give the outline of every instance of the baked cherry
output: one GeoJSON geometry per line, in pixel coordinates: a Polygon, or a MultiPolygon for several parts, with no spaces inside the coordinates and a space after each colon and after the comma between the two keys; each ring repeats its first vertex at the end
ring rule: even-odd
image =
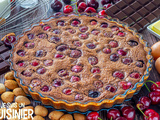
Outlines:
{"type": "Polygon", "coordinates": [[[64,5],[63,12],[67,14],[73,12],[73,10],[72,6],[68,5],[66,5],[65,7],[64,5]]]}
{"type": "Polygon", "coordinates": [[[95,9],[91,7],[87,7],[84,12],[89,13],[96,13],[96,10],[95,9]]]}
{"type": "Polygon", "coordinates": [[[155,83],[158,84],[156,85],[154,84],[152,84],[151,89],[150,87],[151,91],[158,92],[160,92],[160,82],[159,81],[155,83]],[[159,86],[157,88],[157,85],[159,86]]]}
{"type": "Polygon", "coordinates": [[[71,76],[70,82],[71,81],[72,82],[76,82],[80,81],[80,77],[78,76],[71,76]]]}
{"type": "Polygon", "coordinates": [[[75,100],[83,100],[83,98],[84,98],[82,94],[76,94],[75,96],[75,100]]]}
{"type": "Polygon", "coordinates": [[[41,89],[42,92],[46,92],[50,91],[50,90],[49,86],[45,85],[41,88],[41,89]]]}
{"type": "Polygon", "coordinates": [[[129,42],[128,40],[128,44],[131,46],[137,46],[138,44],[138,42],[134,40],[130,40],[129,42]]]}
{"type": "Polygon", "coordinates": [[[120,117],[120,111],[118,109],[112,108],[114,109],[110,109],[107,114],[107,118],[110,120],[112,120],[110,119],[114,120],[118,117],[120,117]]]}
{"type": "Polygon", "coordinates": [[[33,43],[28,42],[23,45],[27,48],[30,49],[34,48],[35,44],[33,43]]]}
{"type": "Polygon", "coordinates": [[[68,46],[64,44],[60,44],[62,45],[57,46],[56,50],[57,48],[57,52],[58,51],[62,52],[66,50],[67,48],[68,50],[68,46]]]}
{"type": "Polygon", "coordinates": [[[127,57],[128,58],[123,58],[122,61],[122,63],[127,64],[129,64],[133,62],[133,60],[131,58],[127,57]]]}
{"type": "Polygon", "coordinates": [[[136,62],[136,66],[142,68],[144,63],[143,60],[139,60],[136,62]]]}
{"type": "Polygon", "coordinates": [[[14,36],[6,36],[4,40],[4,44],[9,47],[11,47],[11,44],[15,42],[16,41],[16,37],[14,36]]]}
{"type": "Polygon", "coordinates": [[[103,87],[103,82],[99,80],[95,80],[97,81],[93,81],[95,82],[93,83],[95,88],[98,89],[103,87]]]}
{"type": "Polygon", "coordinates": [[[51,29],[51,27],[50,26],[46,26],[42,29],[45,31],[47,31],[51,29]]]}
{"type": "Polygon", "coordinates": [[[107,15],[106,11],[104,10],[102,10],[97,13],[102,16],[104,15],[107,15]]]}
{"type": "Polygon", "coordinates": [[[83,67],[78,65],[76,65],[72,67],[71,71],[77,73],[82,71],[83,69],[83,67]]]}
{"type": "Polygon", "coordinates": [[[100,116],[98,112],[90,112],[87,116],[87,120],[103,120],[99,118],[101,117],[100,116]]]}
{"type": "Polygon", "coordinates": [[[95,0],[87,0],[87,6],[89,7],[93,7],[91,8],[97,9],[99,7],[99,3],[95,0]]]}
{"type": "Polygon", "coordinates": [[[58,78],[54,80],[52,84],[54,87],[58,87],[63,85],[63,83],[62,79],[58,78]]]}
{"type": "Polygon", "coordinates": [[[81,22],[77,19],[73,19],[75,20],[72,20],[71,25],[75,27],[79,27],[78,26],[80,23],[81,22]]]}
{"type": "Polygon", "coordinates": [[[117,54],[113,53],[115,54],[110,55],[110,59],[111,61],[116,62],[119,58],[118,54],[117,54]]]}
{"type": "Polygon", "coordinates": [[[62,8],[62,3],[60,1],[56,0],[51,4],[51,8],[55,11],[57,12],[61,10],[60,9],[62,8]]]}
{"type": "Polygon", "coordinates": [[[151,100],[151,104],[154,104],[155,105],[160,103],[160,92],[154,91],[156,92],[151,92],[150,91],[149,96],[151,100]]]}
{"type": "Polygon", "coordinates": [[[32,75],[33,71],[32,69],[27,69],[23,71],[22,74],[23,75],[27,77],[30,77],[32,75]]]}
{"type": "Polygon", "coordinates": [[[88,29],[88,27],[87,26],[83,26],[78,29],[82,32],[86,32],[88,29]]]}
{"type": "Polygon", "coordinates": [[[95,73],[100,73],[101,72],[99,67],[93,67],[91,70],[92,73],[97,74],[95,73]]]}
{"type": "Polygon", "coordinates": [[[96,98],[99,97],[100,93],[100,92],[94,90],[90,90],[88,93],[88,96],[92,98],[96,98]]]}
{"type": "Polygon", "coordinates": [[[54,43],[58,43],[60,40],[60,38],[56,36],[52,36],[49,40],[49,42],[54,43]]]}
{"type": "Polygon", "coordinates": [[[107,85],[105,89],[111,92],[116,92],[117,89],[114,87],[110,85],[107,85]]]}
{"type": "Polygon", "coordinates": [[[83,39],[87,39],[88,38],[88,34],[84,33],[85,34],[81,34],[80,33],[79,38],[83,39]]]}
{"type": "Polygon", "coordinates": [[[137,72],[132,72],[130,75],[131,78],[139,79],[140,78],[140,74],[137,72]]]}
{"type": "Polygon", "coordinates": [[[45,60],[44,63],[45,66],[52,66],[53,62],[53,60],[47,59],[49,60],[45,60]]]}
{"type": "Polygon", "coordinates": [[[96,45],[92,43],[88,43],[86,46],[90,49],[94,49],[96,46],[96,45]]]}
{"type": "Polygon", "coordinates": [[[30,87],[34,88],[33,87],[41,86],[41,80],[40,80],[37,78],[33,79],[32,78],[30,85],[30,87]]]}
{"type": "Polygon", "coordinates": [[[142,97],[141,97],[136,106],[138,108],[139,107],[142,111],[149,108],[149,107],[151,103],[151,102],[150,98],[149,98],[145,96],[144,96],[142,97]]]}
{"type": "Polygon", "coordinates": [[[125,33],[123,32],[119,32],[117,35],[121,37],[124,37],[125,35],[125,33]]]}
{"type": "Polygon", "coordinates": [[[59,71],[58,70],[58,74],[60,77],[64,77],[69,75],[69,73],[67,72],[68,71],[63,69],[59,71]]]}
{"type": "Polygon", "coordinates": [[[104,48],[103,51],[104,53],[109,54],[111,53],[111,49],[109,48],[104,48]]]}
{"type": "Polygon", "coordinates": [[[109,42],[109,45],[113,48],[119,47],[118,46],[118,42],[114,40],[113,40],[109,42]]]}
{"type": "Polygon", "coordinates": [[[66,4],[70,4],[71,2],[71,0],[64,0],[62,1],[66,4]]]}
{"type": "Polygon", "coordinates": [[[88,62],[92,65],[96,65],[98,63],[98,59],[99,58],[92,56],[88,58],[88,62]]]}
{"type": "Polygon", "coordinates": [[[81,12],[79,13],[83,12],[84,12],[84,11],[87,7],[87,6],[85,2],[81,2],[78,6],[78,12],[81,12]]]}
{"type": "Polygon", "coordinates": [[[135,116],[135,111],[133,107],[129,106],[123,106],[125,107],[121,108],[122,113],[123,117],[124,117],[128,120],[134,120],[135,116]]]}
{"type": "Polygon", "coordinates": [[[40,50],[36,51],[36,52],[35,56],[38,57],[44,57],[47,53],[43,50],[40,50]]]}
{"type": "Polygon", "coordinates": [[[25,56],[25,51],[21,50],[20,50],[16,52],[18,53],[17,54],[22,57],[25,56]]]}
{"type": "Polygon", "coordinates": [[[32,66],[38,66],[39,65],[39,61],[37,60],[33,60],[31,63],[32,66]]]}
{"type": "Polygon", "coordinates": [[[53,32],[55,34],[60,34],[60,30],[58,29],[54,29],[53,32]]]}
{"type": "Polygon", "coordinates": [[[132,84],[130,82],[122,81],[117,84],[123,89],[126,90],[132,87],[132,84]]]}
{"type": "Polygon", "coordinates": [[[91,20],[90,23],[92,25],[96,25],[97,23],[97,21],[95,20],[91,20]]]}
{"type": "Polygon", "coordinates": [[[34,34],[27,34],[28,39],[30,40],[34,39],[34,34]]]}
{"type": "Polygon", "coordinates": [[[101,0],[101,4],[104,5],[112,2],[112,0],[101,0]]]}
{"type": "Polygon", "coordinates": [[[25,65],[24,61],[18,61],[16,64],[20,67],[24,67],[25,65]]]}
{"type": "Polygon", "coordinates": [[[75,30],[70,28],[66,30],[71,33],[72,34],[73,34],[77,31],[75,30]]]}
{"type": "Polygon", "coordinates": [[[124,56],[128,53],[122,49],[119,49],[118,51],[118,55],[119,54],[123,56],[124,56]]]}
{"type": "Polygon", "coordinates": [[[38,68],[37,71],[38,74],[44,74],[46,71],[46,69],[42,67],[40,68],[38,68]]]}
{"type": "Polygon", "coordinates": [[[79,58],[82,54],[80,50],[71,50],[70,57],[75,58],[79,58]]]}
{"type": "Polygon", "coordinates": [[[60,54],[55,54],[55,58],[58,58],[63,59],[65,56],[66,55],[60,54]]]}
{"type": "Polygon", "coordinates": [[[94,31],[93,29],[91,33],[94,35],[97,35],[101,32],[98,30],[94,29],[94,31]]]}
{"type": "Polygon", "coordinates": [[[48,38],[48,35],[44,33],[41,33],[37,35],[39,37],[37,38],[43,39],[48,38]]]}
{"type": "Polygon", "coordinates": [[[113,5],[109,3],[107,5],[106,3],[103,7],[104,10],[106,10],[113,5]]]}
{"type": "Polygon", "coordinates": [[[111,29],[113,31],[118,31],[119,29],[120,28],[116,26],[112,26],[111,29]]]}
{"type": "Polygon", "coordinates": [[[83,44],[79,41],[77,40],[73,42],[73,45],[77,46],[78,47],[79,47],[83,44]]]}
{"type": "Polygon", "coordinates": [[[113,77],[118,77],[116,78],[123,79],[124,77],[124,76],[123,72],[119,71],[115,71],[113,74],[113,77]]]}
{"type": "Polygon", "coordinates": [[[64,26],[64,24],[65,26],[64,21],[57,21],[57,25],[60,26],[64,26]]]}
{"type": "Polygon", "coordinates": [[[103,28],[107,28],[108,26],[108,24],[106,23],[102,23],[101,26],[103,28]]]}
{"type": "Polygon", "coordinates": [[[159,114],[155,111],[152,109],[148,109],[143,113],[148,117],[147,119],[144,115],[143,118],[145,120],[159,120],[160,118],[159,114]]]}
{"type": "Polygon", "coordinates": [[[63,93],[67,95],[71,95],[72,94],[72,90],[69,88],[65,88],[63,91],[63,93]]]}

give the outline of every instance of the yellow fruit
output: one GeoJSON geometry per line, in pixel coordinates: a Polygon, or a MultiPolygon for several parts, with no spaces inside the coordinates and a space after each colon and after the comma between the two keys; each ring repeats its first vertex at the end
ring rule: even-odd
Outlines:
{"type": "Polygon", "coordinates": [[[37,105],[35,108],[35,114],[38,115],[42,116],[43,117],[47,116],[48,112],[47,108],[43,107],[45,106],[37,105]]]}
{"type": "Polygon", "coordinates": [[[156,42],[153,46],[152,44],[151,50],[152,48],[152,52],[151,53],[154,58],[155,61],[159,56],[160,58],[160,41],[158,42],[156,42]]]}
{"type": "Polygon", "coordinates": [[[11,90],[12,90],[19,87],[16,81],[12,80],[6,80],[4,83],[5,87],[6,87],[11,90]]]}
{"type": "Polygon", "coordinates": [[[48,117],[52,120],[58,120],[65,114],[63,112],[59,111],[54,111],[50,112],[48,117]]]}
{"type": "Polygon", "coordinates": [[[1,97],[2,101],[6,103],[9,103],[7,102],[11,103],[14,99],[14,93],[9,91],[5,92],[1,95],[1,97]]]}

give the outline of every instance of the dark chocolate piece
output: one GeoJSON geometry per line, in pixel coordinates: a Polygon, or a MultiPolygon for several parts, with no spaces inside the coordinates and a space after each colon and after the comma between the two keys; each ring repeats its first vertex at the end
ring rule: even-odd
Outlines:
{"type": "Polygon", "coordinates": [[[4,61],[0,56],[0,63],[4,61]]]}
{"type": "Polygon", "coordinates": [[[8,49],[5,45],[1,45],[0,48],[0,54],[9,50],[9,47],[8,49]]]}
{"type": "Polygon", "coordinates": [[[144,5],[151,1],[152,0],[138,0],[139,3],[143,5],[144,5]]]}
{"type": "Polygon", "coordinates": [[[160,15],[160,8],[158,8],[152,12],[155,16],[159,17],[160,15]]]}
{"type": "Polygon", "coordinates": [[[122,20],[126,18],[127,18],[127,16],[124,12],[120,11],[115,15],[118,19],[122,20]]]}
{"type": "Polygon", "coordinates": [[[134,26],[130,26],[136,28],[138,30],[142,30],[142,27],[137,24],[132,25],[134,26]]]}
{"type": "Polygon", "coordinates": [[[146,19],[150,22],[154,21],[156,19],[156,15],[155,17],[152,13],[148,15],[144,18],[146,19]]]}
{"type": "Polygon", "coordinates": [[[160,0],[153,0],[152,3],[157,6],[159,6],[160,4],[160,0]]]}
{"type": "Polygon", "coordinates": [[[0,63],[0,75],[10,70],[10,66],[9,63],[8,63],[4,61],[0,63]]]}
{"type": "Polygon", "coordinates": [[[128,4],[129,4],[133,2],[134,1],[136,0],[123,0],[128,4]]]}
{"type": "Polygon", "coordinates": [[[135,23],[132,19],[128,17],[128,18],[125,19],[124,22],[128,23],[130,26],[134,24],[135,23]]]}
{"type": "Polygon", "coordinates": [[[119,10],[120,12],[120,9],[114,5],[112,5],[109,10],[111,12],[114,14],[118,12],[119,10]]]}
{"type": "Polygon", "coordinates": [[[128,16],[133,13],[134,13],[134,9],[133,9],[129,6],[125,8],[124,8],[123,12],[127,14],[128,16]]]}
{"type": "Polygon", "coordinates": [[[148,14],[149,14],[149,12],[146,8],[142,7],[139,11],[138,9],[138,13],[142,16],[144,17],[145,16],[148,14]]]}
{"type": "Polygon", "coordinates": [[[139,2],[135,1],[135,2],[131,4],[131,7],[135,10],[137,10],[141,8],[142,6],[139,2]]]}
{"type": "Polygon", "coordinates": [[[155,9],[156,9],[156,6],[151,2],[149,3],[144,7],[151,12],[155,9]]]}
{"type": "Polygon", "coordinates": [[[141,16],[139,13],[136,12],[130,16],[131,18],[137,22],[138,21],[143,18],[141,16]]]}
{"type": "Polygon", "coordinates": [[[142,18],[144,19],[142,19],[137,23],[142,27],[144,27],[148,25],[149,23],[146,19],[142,18]]]}
{"type": "Polygon", "coordinates": [[[1,55],[4,60],[8,60],[10,56],[10,55],[9,51],[2,53],[1,55]]]}
{"type": "Polygon", "coordinates": [[[120,1],[115,5],[119,8],[122,9],[128,5],[122,0],[120,1]]]}

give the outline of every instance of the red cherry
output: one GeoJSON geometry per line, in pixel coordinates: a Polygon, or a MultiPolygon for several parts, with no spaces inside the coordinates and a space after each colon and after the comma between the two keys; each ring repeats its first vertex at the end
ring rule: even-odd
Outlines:
{"type": "Polygon", "coordinates": [[[44,85],[41,89],[41,91],[46,92],[47,92],[51,89],[49,87],[45,85],[45,87],[44,85]]]}
{"type": "Polygon", "coordinates": [[[71,82],[75,82],[80,81],[80,77],[76,76],[72,76],[70,80],[71,82]]]}
{"type": "Polygon", "coordinates": [[[91,13],[96,13],[96,10],[95,9],[91,7],[87,7],[84,12],[91,13]]]}
{"type": "Polygon", "coordinates": [[[143,96],[143,98],[142,96],[136,106],[138,108],[139,107],[143,112],[143,110],[148,109],[151,103],[151,102],[150,98],[149,98],[145,96],[143,96]],[[138,105],[139,103],[139,106],[138,105]]]}
{"type": "Polygon", "coordinates": [[[123,56],[124,56],[128,53],[122,49],[119,49],[118,51],[118,55],[119,54],[123,56]]]}
{"type": "Polygon", "coordinates": [[[84,12],[84,11],[87,7],[87,6],[85,2],[81,2],[78,6],[78,12],[81,12],[79,13],[83,12],[84,12]]]}
{"type": "Polygon", "coordinates": [[[123,79],[124,77],[124,76],[123,72],[119,71],[115,71],[113,74],[113,77],[118,77],[116,78],[123,79]]]}
{"type": "Polygon", "coordinates": [[[122,81],[118,83],[120,84],[119,85],[122,89],[126,90],[132,87],[132,84],[130,82],[122,81]]]}
{"type": "Polygon", "coordinates": [[[107,54],[111,53],[111,49],[109,48],[105,48],[104,47],[103,52],[107,54]]]}
{"type": "Polygon", "coordinates": [[[72,67],[71,71],[77,73],[82,71],[83,70],[82,66],[76,65],[72,67]]]}
{"type": "Polygon", "coordinates": [[[108,8],[112,6],[112,4],[108,3],[109,4],[105,4],[103,7],[103,9],[107,10],[108,8]]]}
{"type": "Polygon", "coordinates": [[[100,10],[102,11],[98,12],[99,15],[107,15],[106,11],[104,10],[100,10]]]}
{"type": "Polygon", "coordinates": [[[118,117],[114,120],[129,120],[124,117],[118,117]]]}
{"type": "Polygon", "coordinates": [[[121,109],[122,113],[123,116],[128,120],[134,120],[135,116],[135,111],[133,107],[129,106],[126,106],[121,109]]]}
{"type": "Polygon", "coordinates": [[[143,118],[145,120],[159,120],[160,118],[159,114],[155,111],[152,109],[148,109],[143,113],[148,117],[147,119],[144,115],[143,118]]]}
{"type": "Polygon", "coordinates": [[[92,25],[96,25],[97,23],[97,21],[95,20],[93,20],[89,23],[92,25]]]}
{"type": "Polygon", "coordinates": [[[160,82],[159,81],[155,83],[159,86],[158,87],[154,84],[152,84],[151,89],[151,91],[155,91],[160,92],[160,82]]]}
{"type": "Polygon", "coordinates": [[[149,96],[151,100],[151,104],[154,104],[155,105],[160,103],[160,92],[151,92],[150,91],[149,96]]]}
{"type": "Polygon", "coordinates": [[[99,3],[95,0],[87,0],[87,6],[89,7],[93,7],[91,8],[97,9],[99,7],[99,3]]]}
{"type": "Polygon", "coordinates": [[[15,42],[16,41],[16,37],[14,36],[7,36],[4,40],[4,44],[9,47],[11,47],[11,43],[15,42]]]}
{"type": "Polygon", "coordinates": [[[72,90],[69,88],[67,88],[63,90],[63,93],[67,95],[71,95],[72,94],[72,90]]]}
{"type": "Polygon", "coordinates": [[[55,58],[61,58],[61,59],[65,57],[64,55],[60,54],[55,54],[55,58]]]}
{"type": "Polygon", "coordinates": [[[112,108],[114,109],[110,109],[107,114],[107,118],[110,120],[112,117],[112,120],[114,120],[118,117],[120,117],[120,111],[118,109],[112,108]]]}
{"type": "Polygon", "coordinates": [[[100,120],[100,116],[98,112],[90,112],[87,116],[87,120],[100,120]]]}
{"type": "Polygon", "coordinates": [[[67,14],[73,12],[73,10],[72,6],[68,5],[66,5],[65,7],[64,5],[63,12],[67,14]]]}
{"type": "Polygon", "coordinates": [[[121,37],[124,37],[125,35],[125,33],[121,32],[120,31],[117,35],[121,37]]]}
{"type": "Polygon", "coordinates": [[[113,48],[119,47],[118,46],[118,42],[113,40],[109,42],[109,45],[113,48]]]}
{"type": "Polygon", "coordinates": [[[132,78],[139,79],[140,78],[140,74],[138,72],[134,72],[130,74],[131,79],[132,78]]]}
{"type": "Polygon", "coordinates": [[[49,26],[45,26],[43,29],[46,31],[52,28],[49,26]]]}
{"type": "Polygon", "coordinates": [[[35,66],[39,65],[39,62],[38,61],[34,61],[30,64],[33,66],[35,66]]]}

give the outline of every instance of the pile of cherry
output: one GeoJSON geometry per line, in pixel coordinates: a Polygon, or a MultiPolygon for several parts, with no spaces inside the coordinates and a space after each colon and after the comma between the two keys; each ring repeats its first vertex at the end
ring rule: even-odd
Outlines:
{"type": "MultiPolygon", "coordinates": [[[[148,97],[146,96],[141,97],[136,105],[137,109],[139,109],[143,115],[143,119],[146,120],[160,120],[160,116],[155,110],[151,109],[149,109],[150,105],[153,104],[151,105],[156,105],[160,103],[160,82],[157,82],[153,84],[152,85],[150,89],[151,91],[149,93],[148,97]]],[[[125,106],[120,109],[120,110],[116,108],[113,108],[108,111],[106,115],[107,119],[108,120],[134,120],[135,116],[136,112],[135,114],[135,109],[133,107],[129,106],[125,106]]],[[[87,120],[103,120],[100,117],[99,113],[97,112],[90,112],[87,116],[87,120]]]]}
{"type": "MultiPolygon", "coordinates": [[[[84,12],[91,13],[96,13],[97,11],[98,8],[99,10],[99,4],[98,0],[86,0],[86,3],[85,0],[75,0],[75,1],[72,5],[71,2],[72,1],[74,0],[64,0],[62,1],[66,4],[63,8],[63,12],[67,14],[73,12],[73,7],[71,6],[76,5],[76,11],[80,13],[84,12]]],[[[102,5],[103,6],[102,9],[98,14],[101,15],[106,15],[106,14],[105,10],[107,9],[114,4],[120,0],[101,0],[101,2],[100,2],[102,5]]],[[[51,5],[51,7],[54,11],[59,12],[61,10],[62,6],[62,2],[59,0],[54,0],[54,1],[51,5]]]]}

